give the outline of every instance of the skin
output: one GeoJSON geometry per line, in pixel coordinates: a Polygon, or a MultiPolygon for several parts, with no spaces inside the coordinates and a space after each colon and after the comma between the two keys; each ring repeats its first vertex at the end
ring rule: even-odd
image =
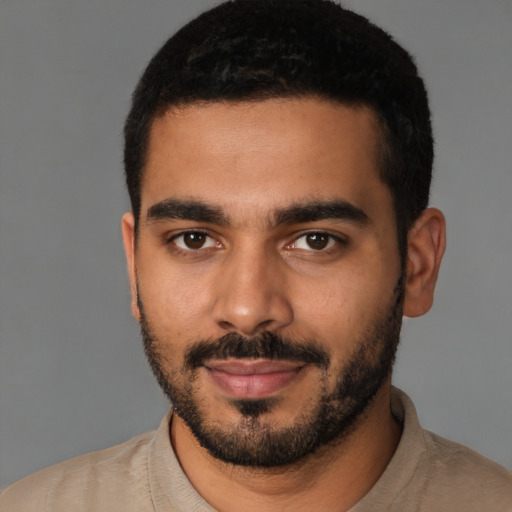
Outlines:
{"type": "MultiPolygon", "coordinates": [[[[351,107],[311,98],[298,99],[275,99],[249,103],[216,103],[175,108],[154,121],[141,190],[142,203],[139,230],[135,237],[133,214],[124,214],[122,226],[132,293],[132,310],[136,320],[141,320],[137,291],[168,372],[179,381],[185,350],[198,340],[216,339],[232,331],[249,337],[268,330],[292,339],[313,339],[330,355],[332,368],[324,383],[319,369],[311,365],[268,395],[280,400],[261,420],[277,428],[286,427],[309,413],[325,385],[332,390],[335,379],[367,330],[388,311],[401,270],[391,192],[379,178],[377,167],[378,135],[375,117],[369,109],[351,107]],[[368,220],[363,223],[344,218],[277,224],[272,221],[277,211],[310,201],[344,201],[364,212],[368,220]],[[170,199],[182,201],[195,200],[220,210],[229,223],[170,218],[148,218],[150,208],[170,199]],[[191,250],[182,234],[198,229],[207,235],[204,246],[191,250]],[[306,234],[319,232],[329,235],[326,249],[311,249],[306,234]]],[[[399,441],[400,429],[390,412],[390,379],[387,379],[348,437],[309,456],[296,465],[264,470],[232,466],[213,458],[203,449],[178,415],[174,414],[169,435],[182,467],[198,492],[215,508],[222,511],[239,510],[346,510],[367,493],[386,467],[399,441]]],[[[405,316],[420,316],[429,310],[445,243],[444,217],[437,209],[427,209],[410,229],[403,309],[405,316]]],[[[240,422],[240,412],[228,403],[233,391],[223,389],[203,367],[193,385],[206,418],[220,428],[231,428],[240,422]]]]}

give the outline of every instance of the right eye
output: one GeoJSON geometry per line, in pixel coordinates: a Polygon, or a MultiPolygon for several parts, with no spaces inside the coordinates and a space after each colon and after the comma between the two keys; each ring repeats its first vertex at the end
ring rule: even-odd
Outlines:
{"type": "Polygon", "coordinates": [[[220,244],[205,232],[197,231],[186,231],[174,236],[170,240],[170,242],[180,249],[186,251],[198,251],[204,249],[219,247],[220,244]]]}

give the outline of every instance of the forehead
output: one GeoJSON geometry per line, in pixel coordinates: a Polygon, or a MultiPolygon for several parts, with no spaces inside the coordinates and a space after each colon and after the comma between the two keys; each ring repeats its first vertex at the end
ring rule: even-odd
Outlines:
{"type": "Polygon", "coordinates": [[[240,103],[221,102],[191,105],[170,110],[154,121],[151,131],[147,160],[141,185],[142,212],[155,203],[172,196],[197,199],[218,205],[243,205],[256,211],[272,206],[277,208],[291,202],[312,199],[328,200],[343,198],[362,206],[376,190],[388,196],[387,188],[379,178],[378,160],[380,133],[376,116],[370,108],[349,106],[317,99],[272,99],[263,101],[240,103]]]}

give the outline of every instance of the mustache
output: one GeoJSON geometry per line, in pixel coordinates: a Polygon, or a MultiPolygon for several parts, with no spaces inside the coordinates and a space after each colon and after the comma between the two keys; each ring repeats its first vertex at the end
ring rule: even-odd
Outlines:
{"type": "Polygon", "coordinates": [[[328,368],[330,361],[328,354],[313,341],[301,342],[295,342],[273,333],[265,332],[259,335],[249,338],[243,336],[237,333],[229,333],[215,340],[205,340],[194,343],[186,352],[184,358],[186,367],[191,370],[203,366],[206,361],[211,359],[246,358],[261,358],[273,360],[279,360],[298,361],[315,365],[321,368],[328,368]]]}

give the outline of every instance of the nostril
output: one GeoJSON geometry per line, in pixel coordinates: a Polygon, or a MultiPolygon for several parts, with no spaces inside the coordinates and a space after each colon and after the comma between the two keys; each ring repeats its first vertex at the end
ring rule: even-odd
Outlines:
{"type": "Polygon", "coordinates": [[[254,334],[258,332],[263,331],[269,328],[275,322],[271,319],[263,321],[254,326],[254,325],[249,328],[245,325],[245,329],[243,325],[238,326],[228,321],[219,321],[218,326],[222,329],[229,332],[238,331],[242,332],[244,334],[254,334]]]}
{"type": "Polygon", "coordinates": [[[219,327],[225,330],[230,331],[235,329],[235,326],[229,322],[227,321],[221,321],[219,322],[218,323],[219,327]]]}
{"type": "Polygon", "coordinates": [[[237,332],[246,336],[255,334],[265,330],[274,330],[287,325],[293,320],[293,312],[290,303],[280,288],[269,283],[270,279],[260,279],[261,285],[256,284],[252,277],[248,281],[244,278],[233,286],[221,287],[214,298],[211,310],[212,319],[218,327],[226,333],[237,332]]]}
{"type": "Polygon", "coordinates": [[[261,330],[262,330],[266,328],[272,324],[273,322],[273,320],[271,319],[263,321],[256,327],[261,330]]]}

